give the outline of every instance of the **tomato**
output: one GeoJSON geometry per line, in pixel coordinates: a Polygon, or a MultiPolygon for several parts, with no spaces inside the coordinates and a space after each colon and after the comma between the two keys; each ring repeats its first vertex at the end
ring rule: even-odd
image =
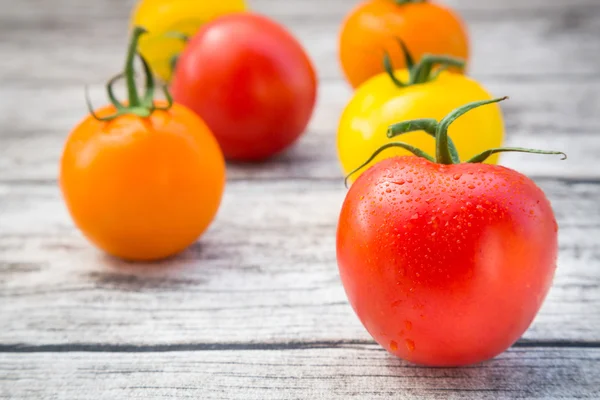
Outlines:
{"type": "Polygon", "coordinates": [[[343,22],[339,37],[339,59],[346,78],[355,89],[371,77],[383,71],[381,61],[384,51],[389,52],[395,65],[402,66],[405,60],[396,45],[397,38],[404,40],[410,50],[419,61],[424,54],[443,54],[469,60],[469,44],[466,26],[455,12],[438,4],[420,0],[370,0],[359,5],[349,13],[343,22]]]}
{"type": "Polygon", "coordinates": [[[135,28],[125,74],[128,84],[129,100],[127,106],[119,103],[112,95],[112,80],[108,86],[112,104],[91,112],[71,132],[64,147],[60,168],[60,187],[69,212],[76,225],[91,242],[111,255],[130,260],[155,260],[178,253],[194,242],[207,229],[217,212],[225,186],[225,161],[216,141],[205,123],[192,111],[180,105],[151,99],[155,83],[146,64],[147,92],[142,99],[138,94],[134,83],[133,61],[137,40],[144,30],[135,28]]]}
{"type": "MultiPolygon", "coordinates": [[[[462,104],[482,99],[491,99],[490,95],[482,85],[468,76],[433,67],[440,63],[460,65],[460,60],[446,57],[429,56],[409,69],[397,70],[393,72],[390,63],[388,71],[373,77],[358,89],[343,111],[338,125],[337,146],[338,156],[345,175],[359,165],[378,148],[389,141],[384,134],[389,126],[397,121],[425,118],[440,119],[454,109],[462,104]]],[[[489,107],[475,110],[453,124],[450,130],[450,134],[462,154],[466,157],[471,157],[487,148],[500,146],[504,139],[504,124],[501,108],[494,104],[489,107]]],[[[405,136],[404,141],[429,152],[434,152],[435,144],[431,138],[415,132],[405,136]]],[[[375,162],[385,157],[410,154],[405,150],[399,148],[378,157],[375,162]]],[[[498,160],[497,155],[493,155],[486,162],[495,164],[498,160]]],[[[410,65],[410,53],[406,53],[410,65]]]]}
{"type": "Polygon", "coordinates": [[[492,358],[507,349],[524,333],[540,308],[551,285],[556,266],[558,228],[551,205],[541,189],[531,180],[518,172],[501,166],[478,163],[492,153],[502,151],[523,151],[550,154],[565,154],[517,148],[493,149],[462,164],[448,147],[447,128],[452,119],[473,108],[499,99],[467,105],[438,123],[434,120],[406,122],[392,127],[393,132],[402,133],[426,126],[428,132],[437,137],[438,150],[436,160],[405,143],[394,144],[410,149],[421,156],[395,156],[376,163],[353,183],[343,203],[337,231],[337,257],[341,279],[352,307],[366,329],[381,346],[397,356],[414,363],[433,366],[455,366],[475,363],[492,358]]]}
{"type": "Polygon", "coordinates": [[[140,39],[139,50],[149,63],[153,71],[162,79],[167,82],[171,79],[173,58],[184,49],[185,43],[171,33],[192,36],[204,24],[218,17],[229,13],[246,11],[247,7],[245,0],[231,0],[209,1],[187,0],[140,0],[136,5],[130,18],[131,27],[142,26],[150,32],[140,39]]]}
{"type": "Polygon", "coordinates": [[[266,17],[250,13],[241,13],[225,16],[205,25],[190,41],[178,61],[171,88],[176,101],[189,107],[203,118],[214,133],[227,159],[245,161],[259,161],[278,153],[292,145],[303,133],[311,117],[317,94],[315,70],[308,56],[298,41],[280,25],[266,17]]]}

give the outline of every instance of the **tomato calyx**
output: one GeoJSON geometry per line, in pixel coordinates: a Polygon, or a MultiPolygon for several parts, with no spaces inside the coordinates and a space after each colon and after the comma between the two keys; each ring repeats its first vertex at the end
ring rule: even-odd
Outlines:
{"type": "Polygon", "coordinates": [[[384,69],[394,84],[399,88],[403,88],[414,85],[421,84],[433,81],[444,71],[451,67],[456,67],[462,69],[465,67],[465,60],[451,56],[426,54],[421,58],[419,62],[415,63],[414,59],[403,40],[397,38],[398,43],[404,55],[406,67],[409,73],[409,80],[405,83],[398,79],[395,75],[391,59],[387,50],[384,55],[383,62],[384,69]]]}
{"type": "MultiPolygon", "coordinates": [[[[349,177],[371,163],[380,153],[390,148],[402,148],[417,156],[434,163],[450,165],[462,163],[457,150],[448,133],[448,129],[453,122],[466,113],[476,108],[486,105],[501,102],[509,97],[492,99],[468,103],[453,110],[439,122],[434,119],[419,119],[406,121],[394,124],[388,127],[387,135],[389,139],[411,132],[422,131],[434,138],[436,143],[436,154],[435,158],[420,149],[403,142],[393,142],[385,144],[375,151],[368,160],[348,174],[345,179],[346,188],[349,177]]],[[[561,160],[567,159],[567,155],[560,151],[552,151],[515,147],[502,147],[489,149],[468,159],[463,163],[481,163],[494,154],[504,152],[518,152],[538,154],[562,155],[561,160]]]]}
{"type": "Polygon", "coordinates": [[[156,110],[169,110],[173,103],[172,98],[166,86],[161,86],[167,102],[166,107],[157,107],[154,103],[154,95],[156,87],[154,77],[146,60],[138,51],[138,44],[140,36],[148,32],[142,27],[137,26],[133,30],[129,45],[125,63],[124,71],[110,79],[106,84],[107,94],[111,104],[117,109],[114,114],[104,117],[100,117],[95,113],[89,97],[87,86],[85,93],[87,106],[90,114],[98,121],[109,121],[126,114],[132,114],[144,118],[149,116],[156,110]],[[145,76],[145,91],[142,97],[138,92],[135,81],[134,59],[136,55],[140,58],[145,76]],[[114,93],[113,86],[118,79],[125,78],[128,96],[128,101],[126,105],[120,102],[116,97],[114,93]]]}

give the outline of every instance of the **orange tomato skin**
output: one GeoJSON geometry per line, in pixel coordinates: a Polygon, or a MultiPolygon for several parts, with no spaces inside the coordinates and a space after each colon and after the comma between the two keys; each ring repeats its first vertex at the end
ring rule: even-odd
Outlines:
{"type": "Polygon", "coordinates": [[[356,88],[371,77],[383,72],[383,56],[387,50],[396,69],[406,68],[403,54],[397,40],[402,38],[416,62],[425,54],[446,55],[457,57],[468,61],[469,55],[468,33],[465,24],[453,11],[440,5],[428,2],[399,5],[391,0],[371,0],[357,6],[344,20],[339,37],[339,56],[344,75],[353,88],[356,88]]]}
{"type": "MultiPolygon", "coordinates": [[[[125,115],[108,122],[101,122],[89,116],[73,129],[65,145],[60,166],[60,186],[68,209],[76,225],[91,242],[111,255],[128,260],[156,260],[176,254],[191,245],[210,225],[219,208],[225,184],[225,162],[221,151],[211,132],[201,119],[185,107],[175,104],[167,111],[154,111],[150,117],[144,118],[133,115],[125,115]]],[[[114,106],[108,106],[96,112],[101,117],[115,112],[114,106]]]]}

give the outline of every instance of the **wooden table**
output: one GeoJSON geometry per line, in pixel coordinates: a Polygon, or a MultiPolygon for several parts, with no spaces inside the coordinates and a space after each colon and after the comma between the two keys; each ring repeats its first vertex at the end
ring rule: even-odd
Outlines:
{"type": "Polygon", "coordinates": [[[250,0],[252,7],[286,24],[302,40],[317,64],[321,82],[318,106],[306,135],[291,151],[259,166],[229,166],[226,193],[218,218],[200,242],[173,260],[153,265],[133,265],[110,258],[90,246],[74,227],[63,205],[56,183],[59,156],[68,130],[86,114],[82,86],[90,82],[95,105],[104,103],[103,82],[122,67],[131,0],[0,0],[0,313],[0,398],[67,399],[199,398],[204,399],[334,399],[433,398],[437,399],[600,398],[600,65],[600,0],[448,0],[469,23],[474,51],[471,73],[495,94],[512,96],[505,104],[509,145],[562,149],[570,155],[567,162],[544,156],[506,154],[501,163],[532,176],[552,200],[560,227],[560,252],[555,283],[536,321],[517,344],[494,360],[468,368],[432,369],[408,364],[389,355],[373,342],[351,310],[339,280],[335,256],[335,225],[345,190],[336,157],[335,130],[339,115],[351,92],[340,76],[336,55],[336,36],[341,18],[357,0],[250,0]]]}

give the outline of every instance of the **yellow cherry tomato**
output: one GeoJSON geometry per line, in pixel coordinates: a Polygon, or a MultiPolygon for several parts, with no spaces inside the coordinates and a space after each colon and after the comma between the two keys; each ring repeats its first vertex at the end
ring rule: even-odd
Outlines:
{"type": "MultiPolygon", "coordinates": [[[[475,101],[492,99],[491,95],[478,82],[463,74],[443,71],[428,70],[433,75],[423,83],[408,84],[402,88],[393,81],[410,82],[416,72],[405,69],[391,72],[391,67],[388,71],[375,76],[360,86],[345,109],[339,122],[337,140],[338,154],[344,174],[347,175],[367,161],[376,150],[388,143],[399,141],[415,146],[435,157],[435,139],[421,131],[407,133],[391,139],[387,137],[387,130],[391,125],[403,121],[426,118],[439,120],[461,105],[475,101]]],[[[501,147],[504,136],[504,125],[501,110],[496,103],[486,107],[475,109],[454,122],[448,130],[462,161],[491,148],[501,147]]],[[[380,160],[397,155],[410,155],[411,153],[403,149],[394,147],[383,152],[361,170],[352,175],[351,180],[356,180],[361,173],[380,160]]],[[[497,164],[498,156],[493,155],[485,162],[497,164]]]]}
{"type": "Polygon", "coordinates": [[[208,1],[202,0],[140,0],[135,8],[131,17],[131,26],[142,26],[150,33],[141,39],[139,47],[141,53],[148,62],[156,75],[166,82],[170,80],[172,72],[172,63],[173,57],[180,53],[185,45],[184,41],[175,37],[169,37],[168,33],[178,33],[187,36],[191,36],[195,34],[202,24],[222,15],[237,12],[244,12],[247,8],[245,0],[212,0],[208,1]]]}

